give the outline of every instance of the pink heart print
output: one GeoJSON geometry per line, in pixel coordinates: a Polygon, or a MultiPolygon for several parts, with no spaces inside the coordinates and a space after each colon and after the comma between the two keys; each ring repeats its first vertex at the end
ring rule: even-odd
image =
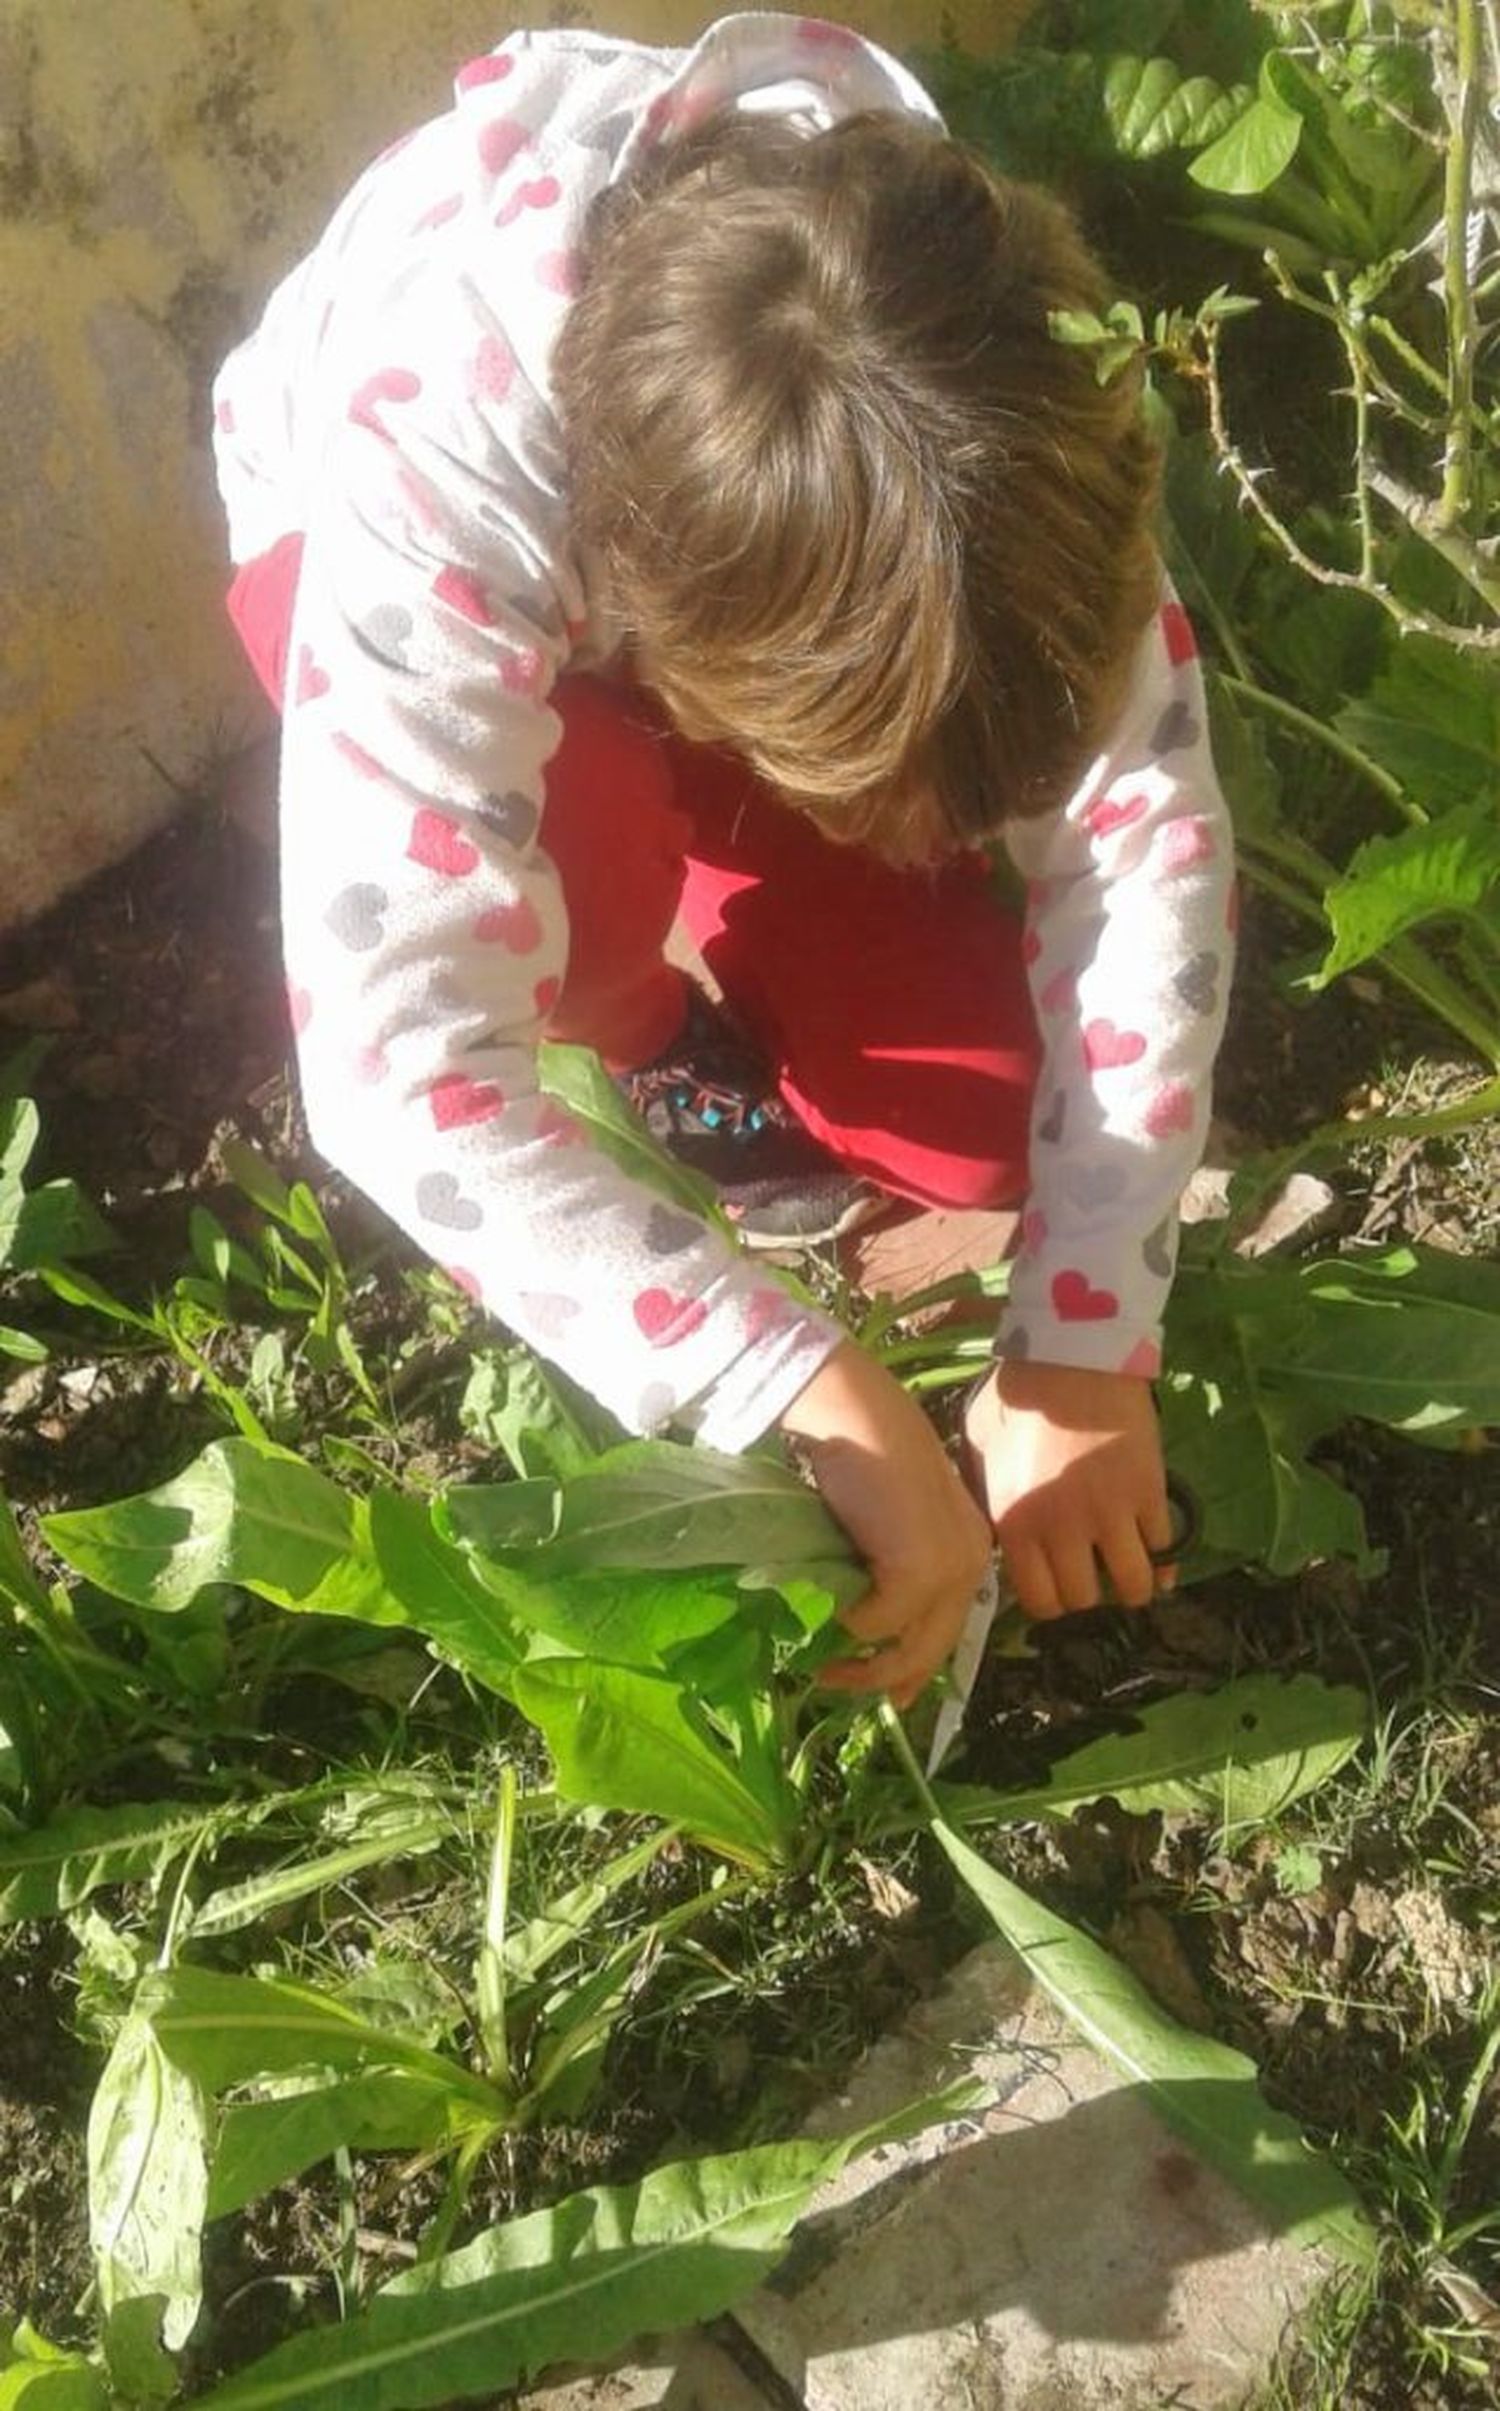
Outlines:
{"type": "Polygon", "coordinates": [[[231,436],[235,430],[235,418],[232,403],[225,396],[216,402],[214,413],[214,423],[218,432],[231,436]]]}
{"type": "Polygon", "coordinates": [[[1053,975],[1041,990],[1039,999],[1041,1010],[1049,1016],[1071,1011],[1077,1000],[1077,974],[1072,968],[1064,968],[1053,975]]]}
{"type": "Polygon", "coordinates": [[[1194,633],[1187,614],[1180,602],[1171,599],[1161,607],[1160,623],[1170,663],[1176,668],[1196,658],[1198,650],[1194,633]]]}
{"type": "Polygon", "coordinates": [[[413,231],[418,233],[436,231],[456,217],[462,211],[463,199],[462,194],[452,194],[433,204],[415,222],[413,231]]]}
{"type": "Polygon", "coordinates": [[[363,747],[345,732],[337,731],[331,735],[331,742],[340,754],[361,776],[373,780],[382,780],[386,775],[382,765],[363,747]]]}
{"type": "Polygon", "coordinates": [[[285,990],[288,1013],[292,1029],[295,1035],[300,1037],[307,1027],[312,1017],[313,999],[308,989],[289,980],[285,990]]]}
{"type": "Polygon", "coordinates": [[[828,51],[842,51],[852,54],[858,53],[863,46],[860,36],[844,25],[813,18],[799,19],[796,29],[798,39],[805,45],[828,51]]]}
{"type": "Polygon", "coordinates": [[[520,217],[525,210],[544,210],[555,205],[561,195],[561,187],[556,177],[547,176],[520,184],[495,215],[493,222],[497,230],[507,227],[520,217]]]}
{"type": "Polygon", "coordinates": [[[495,1083],[475,1080],[461,1072],[442,1074],[428,1089],[429,1110],[435,1127],[442,1132],[492,1120],[505,1110],[504,1094],[495,1083]]]}
{"type": "Polygon", "coordinates": [[[405,403],[417,398],[422,390],[421,379],[414,371],[398,367],[390,367],[378,371],[365,380],[350,400],[347,413],[351,421],[366,428],[387,444],[395,440],[375,413],[384,405],[405,403]]]}
{"type": "Polygon", "coordinates": [[[503,402],[510,391],[515,369],[515,358],[510,346],[499,336],[486,336],[477,347],[471,367],[471,396],[476,401],[503,402]]]}
{"type": "Polygon", "coordinates": [[[475,921],[473,932],[475,939],[483,943],[501,943],[512,953],[522,955],[535,951],[542,941],[542,924],[530,898],[520,897],[512,901],[487,908],[475,921]]]}
{"type": "Polygon", "coordinates": [[[377,1085],[388,1076],[390,1065],[385,1049],[378,1042],[359,1047],[354,1054],[351,1064],[352,1077],[362,1085],[377,1085]]]}
{"type": "Polygon", "coordinates": [[[549,975],[536,983],[533,995],[533,1004],[536,1014],[545,1021],[550,1016],[560,997],[562,986],[561,980],[556,975],[549,975]]]}
{"type": "Polygon", "coordinates": [[[1148,809],[1148,799],[1139,792],[1123,797],[1104,797],[1094,804],[1083,815],[1084,825],[1093,837],[1101,840],[1117,833],[1137,822],[1148,809]]]}
{"type": "Polygon", "coordinates": [[[1144,1126],[1149,1137],[1160,1140],[1179,1133],[1185,1134],[1192,1128],[1195,1112],[1195,1102],[1192,1089],[1185,1082],[1171,1081],[1164,1084],[1149,1101],[1144,1116],[1144,1126]]]}
{"type": "Polygon", "coordinates": [[[1056,1274],[1051,1285],[1051,1296],[1056,1313],[1065,1321],[1100,1321],[1113,1319],[1119,1314],[1119,1301],[1114,1293],[1106,1289],[1095,1289],[1081,1270],[1070,1268],[1056,1274]]]}
{"type": "Polygon", "coordinates": [[[445,604],[471,623],[480,626],[492,626],[494,617],[488,597],[477,578],[455,566],[445,566],[431,582],[431,591],[436,599],[445,604]]]}
{"type": "Polygon", "coordinates": [[[328,692],[331,683],[328,673],[315,659],[311,647],[304,642],[298,649],[294,702],[298,706],[318,699],[328,692]]]}
{"type": "Polygon", "coordinates": [[[1035,1254],[1041,1250],[1047,1240],[1048,1226],[1046,1215],[1040,1209],[1028,1209],[1021,1218],[1020,1231],[1022,1246],[1028,1253],[1035,1254]]]}
{"type": "Polygon", "coordinates": [[[406,850],[408,858],[444,877],[465,877],[475,869],[480,859],[478,848],[465,836],[454,821],[430,808],[422,807],[414,814],[411,833],[406,850]]]}
{"type": "Polygon", "coordinates": [[[702,1298],[679,1298],[663,1288],[653,1288],[637,1294],[631,1310],[637,1327],[653,1347],[666,1347],[681,1344],[707,1321],[707,1308],[702,1298]]]}
{"type": "Polygon", "coordinates": [[[1121,1373],[1153,1380],[1161,1370],[1161,1350],[1155,1342],[1142,1338],[1135,1343],[1119,1367],[1121,1373]]]}
{"type": "Polygon", "coordinates": [[[578,290],[578,264],[575,256],[571,251],[561,250],[542,254],[536,262],[535,273],[538,281],[549,291],[564,298],[572,298],[578,290]]]}
{"type": "Polygon", "coordinates": [[[1121,1068],[1138,1061],[1146,1052],[1147,1040],[1140,1032],[1119,1029],[1108,1019],[1097,1019],[1087,1024],[1083,1033],[1083,1048],[1085,1063],[1090,1071],[1121,1068]]]}
{"type": "Polygon", "coordinates": [[[1029,928],[1025,931],[1022,941],[1021,951],[1023,963],[1028,967],[1034,965],[1039,958],[1042,950],[1042,940],[1036,928],[1029,928]]]}
{"type": "Polygon", "coordinates": [[[746,1310],[746,1337],[749,1344],[754,1345],[763,1338],[789,1328],[795,1317],[795,1306],[785,1291],[768,1286],[752,1292],[746,1310]]]}
{"type": "Polygon", "coordinates": [[[512,56],[491,53],[482,55],[468,62],[460,68],[455,79],[455,92],[462,94],[487,84],[503,81],[511,74],[514,64],[512,56]]]}
{"type": "Polygon", "coordinates": [[[1202,815],[1187,815],[1170,823],[1160,832],[1159,853],[1163,869],[1169,873],[1179,873],[1214,860],[1217,850],[1213,828],[1202,815]]]}
{"type": "Polygon", "coordinates": [[[515,119],[499,118],[490,121],[479,130],[478,147],[482,165],[492,176],[502,175],[522,150],[530,144],[532,137],[530,129],[515,119]]]}
{"type": "Polygon", "coordinates": [[[480,1303],[482,1295],[481,1285],[478,1277],[471,1269],[455,1264],[447,1264],[442,1268],[450,1280],[473,1302],[480,1303]]]}
{"type": "Polygon", "coordinates": [[[510,694],[532,699],[539,694],[545,681],[545,664],[538,648],[522,645],[501,647],[497,662],[498,675],[503,689],[510,694]]]}

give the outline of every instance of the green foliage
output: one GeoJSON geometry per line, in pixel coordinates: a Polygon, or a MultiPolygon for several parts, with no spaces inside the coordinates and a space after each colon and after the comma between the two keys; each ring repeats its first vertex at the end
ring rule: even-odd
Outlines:
{"type": "Polygon", "coordinates": [[[1312,1447],[1352,1416],[1411,1432],[1477,1429],[1500,1419],[1500,1268],[1405,1247],[1302,1264],[1247,1264],[1221,1253],[1186,1256],[1169,1310],[1168,1369],[1160,1400],[1168,1459],[1193,1488],[1203,1513],[1203,1537],[1192,1570],[1249,1562],[1285,1575],[1318,1558],[1346,1555],[1368,1570],[1372,1563],[1359,1501],[1308,1458],[1312,1447]]]}
{"type": "Polygon", "coordinates": [[[1084,1934],[1055,1916],[989,1864],[962,1837],[939,1820],[931,1830],[959,1875],[1071,2024],[1144,2092],[1159,2115],[1256,2205],[1275,2232],[1324,2249],[1355,2266],[1368,2263],[1374,2241],[1349,2187],[1328,2162],[1310,2157],[1295,2122],[1265,2105],[1251,2061],[1214,2039],[1186,2031],[1162,2010],[1130,1971],[1084,1934]]]}
{"type": "Polygon", "coordinates": [[[769,2275],[811,2196],[852,2158],[972,2107],[976,2088],[962,2086],[836,2141],[787,2143],[669,2166],[631,2187],[590,2189],[540,2213],[485,2232],[468,2245],[392,2280],[364,2313],[340,2326],[298,2336],[203,2398],[212,2411],[315,2411],[324,2403],[345,2411],[418,2411],[517,2385],[553,2363],[575,2357],[583,2337],[593,2358],[606,2359],[642,2332],[666,2331],[717,2316],[769,2275]]]}

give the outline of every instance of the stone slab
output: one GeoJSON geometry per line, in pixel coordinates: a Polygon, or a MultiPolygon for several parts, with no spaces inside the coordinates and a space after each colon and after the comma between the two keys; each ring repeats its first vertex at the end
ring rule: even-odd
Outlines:
{"type": "Polygon", "coordinates": [[[822,2132],[865,2119],[969,2068],[992,2089],[982,2113],[857,2162],[824,2195],[774,2280],[735,2315],[806,2411],[1134,2411],[1175,2403],[1200,2411],[1231,2411],[1264,2373],[1288,2319],[1328,2272],[1320,2257],[1275,2241],[1240,2197],[1163,2127],[1140,2093],[1079,2042],[1002,1945],[974,1952],[943,1990],[862,2064],[846,2094],[815,2122],[822,2132]]]}
{"type": "Polygon", "coordinates": [[[696,2331],[637,2348],[635,2356],[610,2368],[577,2377],[562,2376],[521,2398],[503,2397],[504,2411],[779,2411],[727,2353],[706,2334],[696,2331]]]}

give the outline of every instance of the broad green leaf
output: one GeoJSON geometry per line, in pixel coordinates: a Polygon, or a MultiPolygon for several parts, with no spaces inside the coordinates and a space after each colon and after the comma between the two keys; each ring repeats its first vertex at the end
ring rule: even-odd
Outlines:
{"type": "Polygon", "coordinates": [[[88,2170],[90,2239],[101,2300],[106,2313],[132,2298],[159,2296],[164,2300],[162,2336],[171,2350],[184,2344],[196,2318],[201,2297],[200,2243],[208,2186],[208,2105],[200,2082],[166,2053],[139,1999],[121,2027],[92,2102],[88,2127],[88,2170]]]}
{"type": "Polygon", "coordinates": [[[427,1503],[390,1490],[380,1490],[369,1501],[369,1529],[374,1558],[386,1590],[400,1603],[412,1625],[429,1637],[461,1669],[492,1690],[502,1690],[521,1653],[512,1618],[493,1587],[477,1580],[464,1551],[440,1536],[427,1503]]]}
{"type": "Polygon", "coordinates": [[[1272,93],[1262,91],[1207,148],[1190,163],[1188,173],[1194,182],[1210,191],[1241,196],[1261,193],[1268,189],[1293,161],[1303,135],[1303,119],[1272,93]]]}
{"type": "Polygon", "coordinates": [[[132,2411],[163,2411],[180,2396],[180,2375],[173,2358],[162,2348],[160,2296],[135,2296],[116,2303],[103,2324],[101,2343],[114,2403],[127,2403],[132,2411]]]}
{"type": "Polygon", "coordinates": [[[1342,877],[1324,893],[1324,904],[1335,939],[1309,986],[1322,989],[1349,967],[1369,959],[1410,927],[1440,917],[1481,916],[1493,932],[1500,923],[1500,813],[1493,802],[1479,802],[1446,813],[1437,821],[1366,841],[1356,852],[1342,877]]]}
{"type": "Polygon", "coordinates": [[[284,1980],[236,1976],[183,1967],[149,1974],[138,1990],[136,2010],[175,2065],[212,2093],[268,2076],[314,2067],[338,2070],[395,2067],[444,2088],[483,2125],[504,2114],[505,2103],[492,2087],[460,2064],[370,2022],[326,1992],[284,1980]]]}
{"type": "Polygon", "coordinates": [[[157,1489],[100,1508],[53,1515],[42,1523],[46,1539],[70,1565],[113,1595],[161,1610],[184,1607],[209,1583],[269,1584],[298,1601],[312,1595],[354,1547],[353,1502],[327,1478],[291,1455],[268,1454],[242,1439],[214,1443],[178,1477],[157,1489]]]}
{"type": "Polygon", "coordinates": [[[1353,1415],[1402,1431],[1477,1428],[1500,1423],[1500,1266],[1484,1259],[1453,1256],[1442,1250],[1401,1247],[1377,1253],[1354,1253],[1301,1265],[1290,1278],[1296,1287],[1248,1327],[1264,1379],[1314,1400],[1329,1425],[1353,1415]]]}
{"type": "Polygon", "coordinates": [[[403,2069],[353,2073],[267,2100],[231,2104],[222,2113],[208,2196],[207,2216],[211,2219],[231,2213],[316,2165],[339,2148],[354,2150],[429,2150],[478,2132],[472,2106],[447,2083],[403,2069]]]}
{"type": "Polygon", "coordinates": [[[669,1156],[650,1135],[641,1119],[631,1110],[595,1053],[585,1047],[548,1043],[538,1050],[542,1086],[577,1119],[587,1124],[595,1143],[641,1183],[723,1230],[727,1229],[710,1183],[669,1156]]]}
{"type": "Polygon", "coordinates": [[[0,2371],[0,2411],[110,2411],[102,2377],[79,2356],[67,2366],[50,2366],[28,2361],[0,2371]]]}
{"type": "Polygon", "coordinates": [[[0,1925],[65,1913],[105,1885],[141,1880],[158,1881],[168,1865],[225,1824],[225,1807],[206,1809],[173,1801],[70,1810],[40,1828],[0,1834],[0,1925]]]}
{"type": "Polygon", "coordinates": [[[618,1424],[552,1367],[545,1366],[525,1348],[477,1351],[459,1410],[463,1428],[486,1447],[502,1449],[518,1476],[568,1478],[623,1437],[618,1424]]]}
{"type": "Polygon", "coordinates": [[[188,1607],[208,1585],[235,1583],[284,1608],[384,1625],[409,1624],[408,1610],[385,1587],[370,1541],[369,1506],[296,1457],[242,1437],[214,1443],[177,1478],[155,1490],[93,1509],[51,1516],[41,1526],[47,1540],[68,1563],[114,1596],[167,1614],[188,1607]]]}
{"type": "Polygon", "coordinates": [[[551,1961],[578,1941],[619,1890],[645,1871],[664,1848],[670,1836],[658,1831],[612,1857],[598,1873],[563,1892],[522,1925],[507,1931],[502,1957],[507,1985],[512,1991],[535,1980],[551,1961]]]}
{"type": "Polygon", "coordinates": [[[536,1477],[492,1484],[477,1483],[454,1486],[433,1503],[434,1524],[442,1536],[489,1559],[517,1558],[533,1550],[554,1535],[560,1510],[561,1487],[554,1478],[536,1477]]]}
{"type": "Polygon", "coordinates": [[[1209,1693],[1178,1693],[1142,1709],[1132,1733],[1107,1736],[1059,1760],[1043,1784],[1011,1793],[939,1787],[945,1810],[953,1823],[1068,1817],[1081,1805],[1109,1796],[1129,1813],[1172,1812],[1209,1816],[1226,1827],[1267,1824],[1345,1765],[1369,1729],[1369,1708],[1363,1693],[1303,1675],[1290,1681],[1254,1674],[1209,1693]]]}
{"type": "Polygon", "coordinates": [[[1146,2092],[1159,2115],[1249,2200],[1279,2235],[1323,2248],[1356,2265],[1369,2265],[1374,2244],[1350,2189],[1330,2161],[1312,2156],[1294,2122],[1263,2102],[1252,2061],[1209,2037],[1177,2026],[1122,1964],[1004,1877],[946,1825],[936,1821],[930,1829],[956,1870],[1036,1979],[1090,2044],[1146,2092]]]}
{"type": "Polygon", "coordinates": [[[116,1244],[112,1232],[73,1181],[63,1179],[28,1192],[0,1186],[0,1265],[12,1274],[33,1269],[41,1265],[108,1250],[116,1244]]]}
{"type": "Polygon", "coordinates": [[[522,1712],[542,1729],[555,1764],[558,1789],[565,1797],[591,1805],[663,1817],[751,1866],[764,1867],[782,1856],[796,1802],[788,1794],[781,1818],[773,1816],[737,1768],[728,1750],[712,1737],[690,1695],[664,1675],[638,1668],[551,1659],[519,1667],[511,1679],[511,1693],[522,1712]]]}
{"type": "Polygon", "coordinates": [[[609,1452],[565,1485],[555,1534],[529,1563],[545,1575],[603,1567],[653,1568],[760,1565],[850,1556],[848,1539],[815,1492],[788,1468],[762,1455],[733,1457],[659,1441],[635,1441],[609,1452]]]}
{"type": "Polygon", "coordinates": [[[978,2088],[966,2085],[915,2106],[898,2117],[831,2142],[798,2141],[665,2167],[634,2186],[588,2190],[529,2217],[487,2231],[462,2249],[396,2278],[364,2312],[340,2326],[303,2333],[203,2397],[204,2411],[419,2411],[480,2395],[487,2400],[560,2361],[576,2359],[582,2341],[591,2360],[604,2361],[641,2333],[667,2331],[716,2316],[765,2279],[816,2191],[856,2156],[972,2108],[978,2088]]]}
{"type": "Polygon", "coordinates": [[[1417,634],[1390,641],[1382,669],[1363,694],[1347,704],[1335,719],[1338,730],[1397,777],[1414,799],[1436,814],[1475,802],[1500,802],[1500,672],[1490,660],[1417,634]]]}
{"type": "Polygon", "coordinates": [[[39,1364],[49,1361],[50,1352],[46,1344],[28,1332],[11,1325],[0,1325],[0,1353],[15,1361],[31,1364],[39,1364]]]}
{"type": "Polygon", "coordinates": [[[1144,160],[1169,150],[1212,143],[1237,122],[1251,97],[1246,87],[1227,90],[1207,75],[1185,76],[1170,58],[1120,55],[1108,60],[1104,70],[1102,97],[1105,117],[1118,150],[1126,157],[1144,160]]]}
{"type": "Polygon", "coordinates": [[[213,1892],[193,1909],[188,1928],[195,1941],[249,1926],[271,1911],[331,1887],[368,1866],[424,1855],[453,1834],[453,1819],[440,1809],[388,1802],[385,1813],[368,1821],[362,1834],[339,1849],[306,1856],[213,1892]]]}
{"type": "Polygon", "coordinates": [[[32,1098],[6,1094],[0,1097],[0,1188],[19,1188],[23,1174],[40,1137],[40,1113],[32,1098]]]}
{"type": "Polygon", "coordinates": [[[0,1497],[0,1600],[7,1600],[24,1607],[46,1609],[46,1594],[31,1566],[12,1510],[7,1501],[0,1497]]]}
{"type": "Polygon", "coordinates": [[[662,1667],[676,1651],[723,1629],[746,1614],[746,1602],[730,1575],[686,1570],[674,1571],[625,1570],[567,1575],[548,1585],[528,1586],[528,1600],[516,1608],[541,1632],[582,1656],[627,1665],[662,1667]]]}

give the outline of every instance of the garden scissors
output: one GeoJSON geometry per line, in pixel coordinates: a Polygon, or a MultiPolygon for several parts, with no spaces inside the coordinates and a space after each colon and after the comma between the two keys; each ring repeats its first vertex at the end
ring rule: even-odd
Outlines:
{"type": "MultiPolygon", "coordinates": [[[[1003,1601],[999,1561],[995,1555],[989,1565],[967,1615],[948,1672],[949,1690],[940,1707],[925,1768],[929,1778],[936,1773],[959,1733],[995,1621],[1003,1601]]],[[[1201,1515],[1195,1495],[1184,1482],[1169,1473],[1166,1488],[1175,1530],[1166,1546],[1146,1552],[1153,1566],[1172,1563],[1195,1543],[1201,1528],[1201,1515]]]]}

